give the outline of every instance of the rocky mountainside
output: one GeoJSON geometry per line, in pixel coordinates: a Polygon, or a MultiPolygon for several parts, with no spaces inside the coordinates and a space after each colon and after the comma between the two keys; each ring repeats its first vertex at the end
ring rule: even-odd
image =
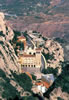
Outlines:
{"type": "Polygon", "coordinates": [[[69,62],[64,62],[62,65],[62,73],[57,77],[52,85],[45,94],[46,97],[50,99],[48,100],[69,100],[69,80],[68,82],[69,78],[69,62]]]}
{"type": "Polygon", "coordinates": [[[61,87],[57,87],[59,88],[55,88],[50,95],[50,100],[68,100],[69,98],[69,94],[65,92],[62,92],[62,91],[61,87]]]}
{"type": "MultiPolygon", "coordinates": [[[[19,96],[19,97],[23,96],[27,96],[27,94],[31,96],[32,94],[31,91],[32,83],[30,79],[27,75],[23,74],[23,75],[21,74],[19,75],[15,73],[19,73],[20,69],[19,71],[20,66],[17,62],[17,60],[18,60],[16,55],[15,54],[14,50],[11,44],[11,40],[13,39],[14,34],[11,28],[6,25],[6,20],[5,22],[4,14],[2,13],[0,13],[0,99],[2,100],[6,100],[10,97],[15,97],[15,95],[19,96]],[[29,83],[29,88],[28,86],[29,83]]],[[[43,52],[48,53],[50,52],[50,56],[52,55],[53,58],[53,55],[52,54],[54,53],[54,66],[55,66],[60,63],[56,63],[55,65],[56,60],[57,60],[56,58],[58,57],[60,61],[64,61],[63,56],[64,58],[63,50],[59,43],[55,42],[54,41],[50,39],[51,40],[47,40],[46,43],[45,47],[44,48],[45,51],[43,52]]],[[[69,94],[62,93],[62,90],[61,92],[60,90],[61,94],[59,94],[63,96],[63,100],[65,97],[63,95],[65,94],[67,99],[68,95],[69,94]]],[[[64,89],[65,89],[66,92],[67,90],[67,85],[64,84],[64,85],[66,88],[66,89],[62,87],[64,89]]],[[[68,72],[66,79],[66,80],[68,83],[67,78],[69,75],[69,74],[68,72]]],[[[65,76],[66,73],[64,73],[60,78],[60,80],[63,75],[65,76]]],[[[50,96],[50,98],[54,98],[56,96],[50,96]]],[[[31,100],[33,100],[33,98],[32,96],[30,99],[31,100]]],[[[51,65],[52,67],[52,62],[50,63],[51,65]]],[[[34,99],[34,100],[38,100],[39,99],[34,99]]],[[[58,83],[57,81],[56,84],[58,83]]],[[[65,82],[60,82],[63,83],[65,82]]],[[[57,62],[59,62],[58,60],[57,62]]],[[[62,86],[62,84],[60,85],[62,86]]],[[[55,93],[53,94],[55,95],[55,93]]],[[[49,60],[48,61],[49,63],[49,60]]]]}
{"type": "Polygon", "coordinates": [[[14,33],[11,28],[6,25],[5,17],[3,13],[0,13],[0,100],[8,100],[12,99],[11,100],[15,99],[16,100],[21,100],[19,99],[26,100],[24,99],[28,100],[29,97],[29,100],[38,100],[38,98],[33,97],[33,95],[31,91],[32,85],[32,81],[29,76],[25,73],[20,73],[20,70],[21,66],[19,65],[17,55],[16,57],[15,52],[12,45],[10,44],[12,44],[11,41],[13,39],[14,35],[14,33]]]}
{"type": "Polygon", "coordinates": [[[17,93],[20,94],[18,93],[20,90],[20,93],[23,88],[15,81],[15,80],[11,72],[12,71],[18,73],[19,73],[19,68],[20,66],[17,62],[17,58],[15,54],[14,50],[10,42],[11,42],[12,38],[13,38],[14,34],[11,28],[7,26],[6,25],[5,19],[4,18],[4,14],[2,13],[0,13],[0,99],[3,100],[7,100],[8,97],[12,96],[12,95],[14,91],[14,97],[16,92],[17,93]],[[9,92],[11,91],[12,93],[9,92]],[[16,86],[17,84],[17,88],[16,86]],[[10,96],[9,94],[10,93],[10,96]]]}
{"type": "Polygon", "coordinates": [[[19,71],[18,63],[17,62],[17,58],[15,54],[14,50],[10,42],[11,42],[12,38],[13,38],[14,34],[10,27],[6,26],[5,19],[4,18],[4,14],[2,13],[0,13],[0,60],[1,64],[0,62],[0,68],[6,72],[9,73],[9,70],[18,71],[19,71]]]}
{"type": "Polygon", "coordinates": [[[46,56],[47,66],[50,67],[55,68],[59,68],[58,72],[59,71],[60,74],[61,72],[61,62],[64,62],[64,50],[61,45],[57,42],[51,39],[48,39],[48,41],[47,39],[43,50],[44,54],[45,58],[46,56]]]}
{"type": "Polygon", "coordinates": [[[17,0],[19,1],[15,0],[0,0],[0,11],[4,12],[6,16],[7,24],[8,24],[15,30],[21,31],[30,30],[35,30],[42,33],[44,36],[52,38],[52,37],[56,38],[60,38],[58,40],[59,43],[60,41],[60,39],[62,43],[61,44],[63,47],[64,48],[65,60],[68,60],[69,58],[69,41],[68,43],[69,39],[69,0],[39,0],[41,1],[37,0],[17,0]],[[62,42],[62,38],[63,40],[65,42],[62,42]]]}

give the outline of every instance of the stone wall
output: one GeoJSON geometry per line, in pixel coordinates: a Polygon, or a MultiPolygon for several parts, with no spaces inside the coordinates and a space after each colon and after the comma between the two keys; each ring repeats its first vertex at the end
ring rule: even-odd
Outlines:
{"type": "Polygon", "coordinates": [[[24,67],[23,66],[22,71],[24,71],[32,73],[36,73],[40,72],[40,68],[36,68],[28,67],[24,67]]]}

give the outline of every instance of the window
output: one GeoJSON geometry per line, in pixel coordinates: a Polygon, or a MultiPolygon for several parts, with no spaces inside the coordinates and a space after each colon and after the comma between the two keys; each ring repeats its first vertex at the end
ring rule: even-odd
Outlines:
{"type": "Polygon", "coordinates": [[[23,66],[24,68],[24,65],[23,66]]]}
{"type": "Polygon", "coordinates": [[[33,65],[30,66],[33,67],[33,65]]]}
{"type": "Polygon", "coordinates": [[[35,55],[35,53],[32,54],[35,55]]]}
{"type": "Polygon", "coordinates": [[[31,55],[31,51],[29,54],[31,55]]]}
{"type": "Polygon", "coordinates": [[[35,68],[35,65],[34,66],[35,68]]]}

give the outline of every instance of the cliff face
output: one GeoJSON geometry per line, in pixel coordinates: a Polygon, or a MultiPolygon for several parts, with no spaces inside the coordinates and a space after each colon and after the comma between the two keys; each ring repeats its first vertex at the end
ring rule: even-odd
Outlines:
{"type": "Polygon", "coordinates": [[[50,100],[68,100],[69,98],[69,94],[65,92],[62,92],[62,91],[61,87],[57,87],[59,88],[55,88],[50,95],[50,100]],[[59,99],[60,98],[62,99],[59,99]]]}
{"type": "Polygon", "coordinates": [[[22,95],[21,92],[22,90],[23,92],[23,86],[22,88],[16,80],[12,73],[13,72],[14,73],[15,72],[19,73],[19,69],[20,65],[17,63],[17,59],[18,60],[16,55],[15,54],[13,47],[11,44],[11,40],[13,39],[14,34],[10,27],[7,26],[4,18],[4,14],[2,13],[0,13],[0,100],[7,100],[7,98],[12,97],[10,98],[14,98],[17,93],[18,96],[20,92],[20,97],[22,95]]]}
{"type": "Polygon", "coordinates": [[[14,35],[13,32],[10,27],[7,27],[6,24],[4,17],[4,14],[2,13],[0,13],[0,69],[1,69],[6,72],[9,73],[10,73],[10,70],[17,71],[19,70],[19,66],[17,62],[17,58],[15,54],[14,50],[10,42],[12,39],[14,35]]]}
{"type": "Polygon", "coordinates": [[[45,44],[44,49],[43,49],[46,57],[47,63],[47,67],[57,68],[56,67],[60,69],[58,70],[60,74],[61,72],[61,62],[64,62],[64,51],[61,45],[57,42],[51,39],[48,39],[45,44]]]}

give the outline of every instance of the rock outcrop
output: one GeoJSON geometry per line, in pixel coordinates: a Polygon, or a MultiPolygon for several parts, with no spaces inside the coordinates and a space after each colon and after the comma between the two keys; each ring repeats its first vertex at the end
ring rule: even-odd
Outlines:
{"type": "Polygon", "coordinates": [[[54,68],[59,67],[59,73],[61,73],[61,62],[65,61],[64,60],[64,52],[62,46],[57,42],[51,39],[48,39],[46,42],[44,49],[44,53],[46,54],[47,62],[47,67],[53,67],[54,68]],[[47,58],[47,56],[48,56],[48,57],[47,58]]]}
{"type": "MultiPolygon", "coordinates": [[[[9,91],[7,92],[11,91],[14,92],[15,89],[15,91],[17,91],[18,94],[20,92],[23,91],[23,88],[18,84],[12,74],[12,72],[16,72],[18,75],[20,66],[17,61],[18,59],[16,55],[15,56],[15,52],[12,45],[11,46],[11,41],[13,38],[14,34],[11,28],[7,26],[4,18],[5,17],[3,13],[0,13],[0,89],[1,87],[0,94],[0,100],[8,100],[4,97],[8,96],[7,97],[9,96],[7,95],[8,93],[3,96],[3,95],[5,91],[9,91]],[[5,85],[7,89],[7,90],[5,90],[5,85]],[[7,84],[10,86],[6,86],[6,84],[7,84]],[[12,90],[10,90],[11,87],[11,89],[14,89],[13,91],[12,90]],[[9,89],[9,90],[8,90],[8,87],[9,89]]],[[[21,94],[24,92],[20,93],[20,95],[23,95],[21,94]]]]}
{"type": "Polygon", "coordinates": [[[57,87],[59,88],[55,88],[50,95],[50,100],[69,100],[69,94],[65,92],[62,92],[62,91],[61,87],[57,87]],[[60,98],[62,99],[57,99],[60,98]]]}
{"type": "Polygon", "coordinates": [[[15,54],[14,50],[10,42],[11,42],[12,38],[13,38],[14,34],[11,28],[7,26],[6,25],[5,19],[4,18],[4,14],[2,13],[0,13],[0,69],[1,69],[6,72],[9,73],[10,73],[10,70],[17,71],[19,71],[19,66],[17,62],[17,58],[15,54]]]}
{"type": "MultiPolygon", "coordinates": [[[[3,13],[0,13],[0,100],[7,100],[7,99],[9,100],[10,98],[14,99],[17,95],[19,99],[20,98],[24,96],[25,92],[25,90],[27,94],[28,92],[29,94],[29,90],[26,91],[25,88],[24,90],[23,79],[21,82],[22,75],[21,77],[22,73],[21,75],[20,70],[21,67],[19,63],[18,64],[18,59],[16,55],[15,56],[15,52],[13,48],[11,40],[13,39],[14,35],[14,34],[11,28],[6,25],[5,17],[3,13]]],[[[32,83],[30,79],[29,80],[29,76],[28,78],[32,87],[32,83]]],[[[24,77],[27,77],[25,74],[24,77]]],[[[31,93],[30,94],[31,96],[31,93]]]]}

